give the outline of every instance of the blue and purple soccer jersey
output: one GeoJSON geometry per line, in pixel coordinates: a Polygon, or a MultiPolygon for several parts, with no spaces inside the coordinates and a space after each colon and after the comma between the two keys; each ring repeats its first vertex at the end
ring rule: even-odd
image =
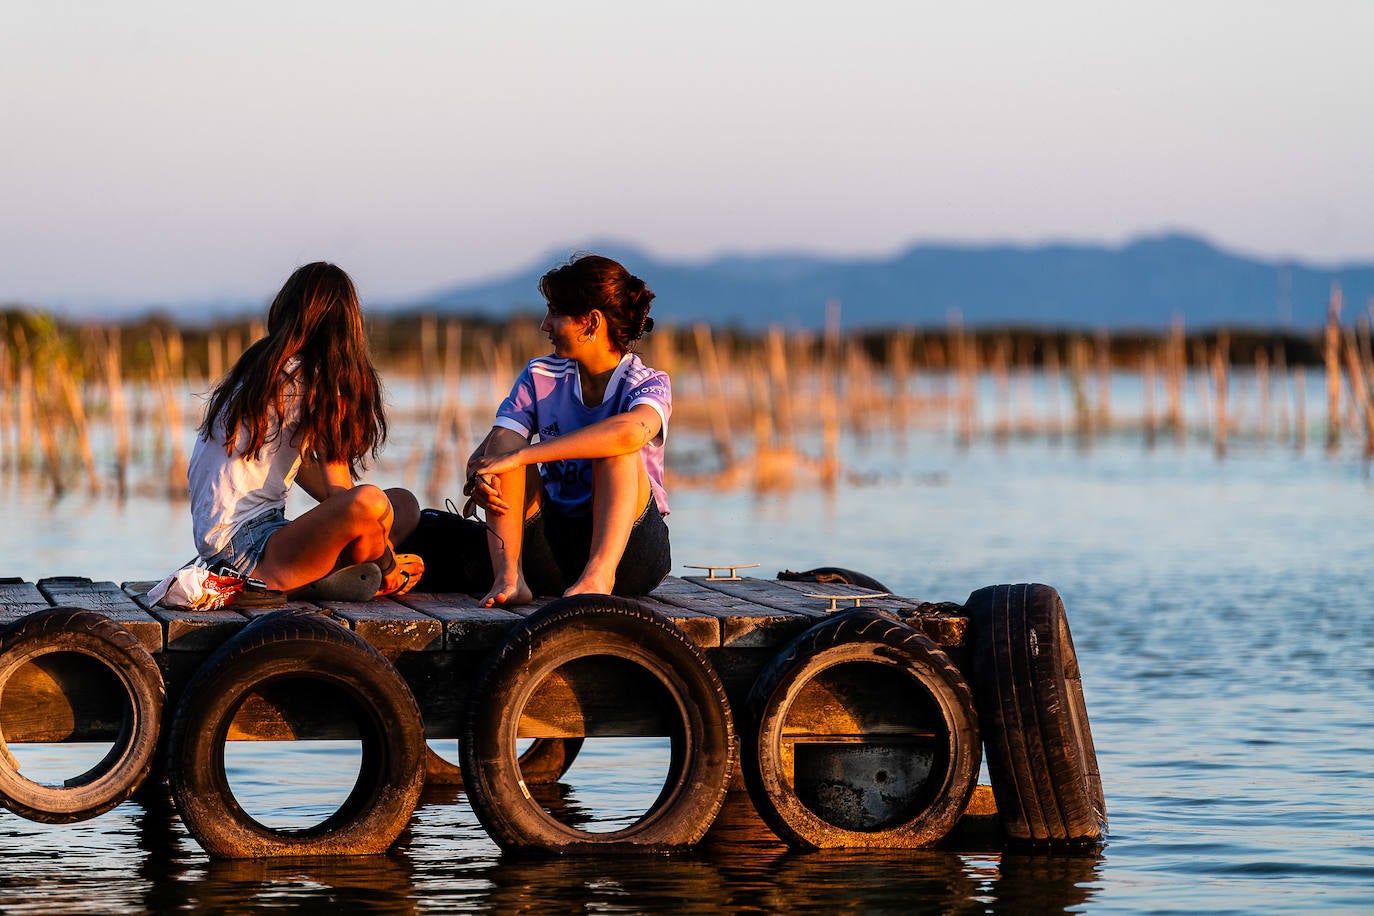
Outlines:
{"type": "MultiPolygon", "coordinates": [[[[531,360],[515,382],[511,392],[498,408],[495,424],[530,439],[537,434],[541,440],[548,440],[629,410],[637,404],[648,404],[660,414],[663,431],[640,452],[659,512],[666,517],[669,510],[663,482],[664,447],[671,408],[670,382],[666,373],[644,366],[637,354],[625,354],[612,376],[601,404],[589,408],[583,401],[576,361],[549,355],[531,360]]],[[[544,463],[539,466],[546,498],[551,499],[565,515],[585,515],[591,495],[591,461],[578,459],[544,463]]]]}

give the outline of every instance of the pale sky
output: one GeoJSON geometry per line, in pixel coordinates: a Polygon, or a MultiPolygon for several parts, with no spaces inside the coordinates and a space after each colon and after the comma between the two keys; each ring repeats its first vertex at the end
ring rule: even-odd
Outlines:
{"type": "Polygon", "coordinates": [[[249,2],[0,0],[0,300],[63,308],[270,295],[302,261],[331,259],[350,271],[367,298],[396,299],[525,265],[552,249],[606,237],[632,242],[663,258],[696,259],[724,252],[798,251],[885,256],[917,241],[1120,242],[1142,233],[1185,229],[1242,253],[1333,263],[1374,260],[1374,2],[950,2],[486,2],[249,2]]]}

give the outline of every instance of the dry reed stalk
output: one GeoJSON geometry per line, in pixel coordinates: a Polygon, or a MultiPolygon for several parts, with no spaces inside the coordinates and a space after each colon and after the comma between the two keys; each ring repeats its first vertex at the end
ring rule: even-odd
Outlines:
{"type": "Polygon", "coordinates": [[[219,381],[223,373],[223,367],[222,340],[218,332],[212,330],[207,334],[206,349],[206,377],[207,387],[212,386],[219,381]]]}
{"type": "Polygon", "coordinates": [[[1328,417],[1326,445],[1327,452],[1333,452],[1339,447],[1341,418],[1339,353],[1340,345],[1340,313],[1342,306],[1342,295],[1340,286],[1333,283],[1328,307],[1327,320],[1324,333],[1324,359],[1326,374],[1328,417]]]}
{"type": "MultiPolygon", "coordinates": [[[[1290,418],[1287,401],[1280,396],[1274,399],[1275,406],[1276,440],[1281,443],[1288,439],[1290,432],[1290,418]]],[[[1280,385],[1291,385],[1291,381],[1286,364],[1286,353],[1284,347],[1280,344],[1275,350],[1272,360],[1272,370],[1275,378],[1279,380],[1280,385]]]]}
{"type": "Polygon", "coordinates": [[[1200,341],[1193,346],[1192,364],[1197,368],[1194,377],[1198,409],[1202,415],[1198,418],[1198,429],[1205,431],[1212,427],[1211,408],[1210,375],[1209,368],[1211,355],[1206,344],[1200,341]]]}
{"type": "Polygon", "coordinates": [[[129,421],[125,398],[125,387],[122,372],[120,350],[120,330],[116,327],[109,330],[104,350],[106,381],[108,391],[110,418],[114,443],[115,479],[117,497],[121,502],[127,497],[127,476],[130,459],[130,438],[129,421]]]}
{"type": "Polygon", "coordinates": [[[182,415],[171,372],[171,356],[168,344],[159,330],[154,327],[150,335],[154,381],[161,405],[162,428],[169,457],[164,484],[164,492],[168,498],[186,498],[187,458],[181,441],[182,415]]]}
{"type": "Polygon", "coordinates": [[[766,352],[774,409],[774,420],[778,444],[783,449],[794,448],[795,432],[791,393],[785,350],[785,338],[781,327],[774,326],[769,328],[767,335],[766,352]]]}
{"type": "Polygon", "coordinates": [[[1348,382],[1352,402],[1358,404],[1362,413],[1365,436],[1363,456],[1367,460],[1374,456],[1374,398],[1367,382],[1354,329],[1346,329],[1344,352],[1348,382]]]}
{"type": "Polygon", "coordinates": [[[1294,403],[1295,447],[1297,451],[1302,452],[1305,448],[1307,440],[1308,430],[1306,413],[1305,374],[1301,367],[1294,367],[1291,371],[1293,376],[1294,388],[1294,403]]]}
{"type": "Polygon", "coordinates": [[[36,401],[34,371],[26,335],[22,325],[15,325],[14,336],[19,373],[17,392],[16,444],[17,466],[21,473],[30,469],[32,461],[36,401]]]}
{"type": "Polygon", "coordinates": [[[61,453],[57,441],[57,419],[55,406],[52,402],[51,392],[47,384],[36,384],[34,388],[39,441],[45,458],[45,466],[55,500],[65,494],[66,486],[61,459],[61,453]]]}
{"type": "Polygon", "coordinates": [[[1033,346],[1029,340],[1023,338],[1017,348],[1016,360],[1017,372],[1016,415],[1020,418],[1016,423],[1018,431],[1023,435],[1034,434],[1036,426],[1034,404],[1034,383],[1033,346]]]}
{"type": "Polygon", "coordinates": [[[1142,365],[1142,390],[1143,428],[1146,447],[1153,450],[1156,442],[1157,423],[1155,397],[1157,382],[1156,354],[1153,349],[1147,349],[1143,356],[1142,365]]]}
{"type": "Polygon", "coordinates": [[[1184,438],[1185,430],[1182,401],[1182,395],[1186,374],[1186,348],[1183,319],[1177,315],[1172,322],[1166,350],[1165,366],[1166,380],[1166,422],[1176,441],[1181,444],[1184,438]]]}
{"type": "Polygon", "coordinates": [[[1267,351],[1260,349],[1255,352],[1255,372],[1258,402],[1256,425],[1256,436],[1261,443],[1267,442],[1271,427],[1272,409],[1270,370],[1270,359],[1267,351]]]}
{"type": "Polygon", "coordinates": [[[722,468],[730,468],[736,461],[729,417],[729,403],[725,395],[717,351],[709,326],[704,323],[697,323],[693,329],[699,368],[707,387],[708,399],[714,407],[708,411],[713,441],[722,468]]]}
{"type": "Polygon", "coordinates": [[[1048,347],[1044,356],[1045,391],[1048,401],[1046,422],[1051,435],[1056,439],[1061,438],[1065,431],[1062,397],[1063,374],[1059,349],[1057,344],[1048,347]]]}
{"type": "Polygon", "coordinates": [[[835,374],[827,371],[821,366],[817,375],[820,387],[819,402],[819,411],[822,430],[822,455],[820,473],[822,485],[827,489],[833,489],[838,480],[840,467],[838,453],[840,434],[838,398],[835,388],[837,381],[835,374]]]}
{"type": "Polygon", "coordinates": [[[224,340],[225,354],[224,366],[229,367],[234,366],[245,348],[244,347],[241,336],[237,330],[230,330],[226,335],[224,340]]]}
{"type": "Polygon", "coordinates": [[[997,417],[993,425],[993,437],[995,442],[1004,446],[1009,438],[1012,419],[1012,409],[1009,364],[1009,342],[1004,336],[997,340],[988,366],[993,379],[995,392],[997,417]]]}
{"type": "Polygon", "coordinates": [[[1222,458],[1226,455],[1228,440],[1229,411],[1228,396],[1229,374],[1229,334],[1221,331],[1218,335],[1217,343],[1212,352],[1211,369],[1215,402],[1214,417],[1214,446],[1217,457],[1222,458]]]}
{"type": "Polygon", "coordinates": [[[966,448],[971,446],[974,434],[976,409],[976,388],[975,384],[976,356],[963,326],[961,312],[952,309],[949,316],[949,349],[952,368],[957,378],[957,427],[956,440],[959,447],[966,448]]]}
{"type": "Polygon", "coordinates": [[[12,398],[16,388],[16,381],[11,360],[7,320],[0,315],[0,467],[13,463],[12,425],[13,421],[12,398]]]}
{"type": "Polygon", "coordinates": [[[888,342],[888,361],[892,390],[892,411],[894,426],[904,438],[908,427],[911,400],[910,381],[911,370],[910,361],[910,354],[912,343],[912,335],[909,329],[900,329],[888,342]]]}
{"type": "Polygon", "coordinates": [[[1111,342],[1108,334],[1104,328],[1097,333],[1095,345],[1097,384],[1097,397],[1095,423],[1097,429],[1104,431],[1110,430],[1112,423],[1111,394],[1111,342]]]}
{"type": "Polygon", "coordinates": [[[420,343],[419,391],[420,403],[417,408],[422,417],[429,418],[436,414],[432,389],[432,380],[435,368],[439,364],[438,351],[437,318],[433,313],[426,313],[420,317],[420,343]]]}
{"type": "Polygon", "coordinates": [[[59,357],[56,367],[56,376],[75,432],[89,491],[93,495],[98,495],[102,489],[96,461],[91,442],[89,425],[84,404],[66,360],[59,357]]]}
{"type": "Polygon", "coordinates": [[[433,506],[441,501],[445,481],[456,481],[459,476],[456,465],[465,449],[467,421],[463,402],[459,394],[462,326],[458,321],[448,321],[446,325],[441,388],[442,394],[433,437],[433,450],[426,490],[427,501],[433,506]]]}
{"type": "Polygon", "coordinates": [[[1070,340],[1069,353],[1068,380],[1070,385],[1073,402],[1075,433],[1081,444],[1089,442],[1093,436],[1093,412],[1086,391],[1086,383],[1088,360],[1088,343],[1081,338],[1075,337],[1070,340]]]}

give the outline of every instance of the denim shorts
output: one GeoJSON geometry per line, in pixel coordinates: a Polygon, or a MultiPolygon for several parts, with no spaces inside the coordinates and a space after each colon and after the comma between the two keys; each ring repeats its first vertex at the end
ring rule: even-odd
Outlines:
{"type": "Polygon", "coordinates": [[[230,545],[205,561],[213,572],[224,566],[230,567],[242,575],[248,575],[258,563],[265,549],[268,539],[278,530],[287,524],[283,508],[276,508],[260,514],[243,523],[232,532],[230,545]]]}

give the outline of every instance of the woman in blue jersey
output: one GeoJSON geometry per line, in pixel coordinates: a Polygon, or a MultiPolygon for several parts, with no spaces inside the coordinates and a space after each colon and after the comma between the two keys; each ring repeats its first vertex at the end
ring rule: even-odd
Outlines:
{"type": "Polygon", "coordinates": [[[541,329],[552,343],[553,353],[530,361],[497,411],[493,428],[468,460],[465,494],[486,512],[484,563],[475,562],[471,522],[463,529],[448,525],[447,546],[423,537],[427,519],[421,518],[420,542],[403,547],[425,555],[431,589],[446,581],[454,590],[485,590],[482,606],[526,603],[536,594],[645,594],[659,584],[671,567],[663,453],[671,404],[668,374],[646,367],[630,347],[654,325],[648,314],[654,294],[616,260],[589,254],[544,274],[538,286],[548,305],[541,329]]]}

